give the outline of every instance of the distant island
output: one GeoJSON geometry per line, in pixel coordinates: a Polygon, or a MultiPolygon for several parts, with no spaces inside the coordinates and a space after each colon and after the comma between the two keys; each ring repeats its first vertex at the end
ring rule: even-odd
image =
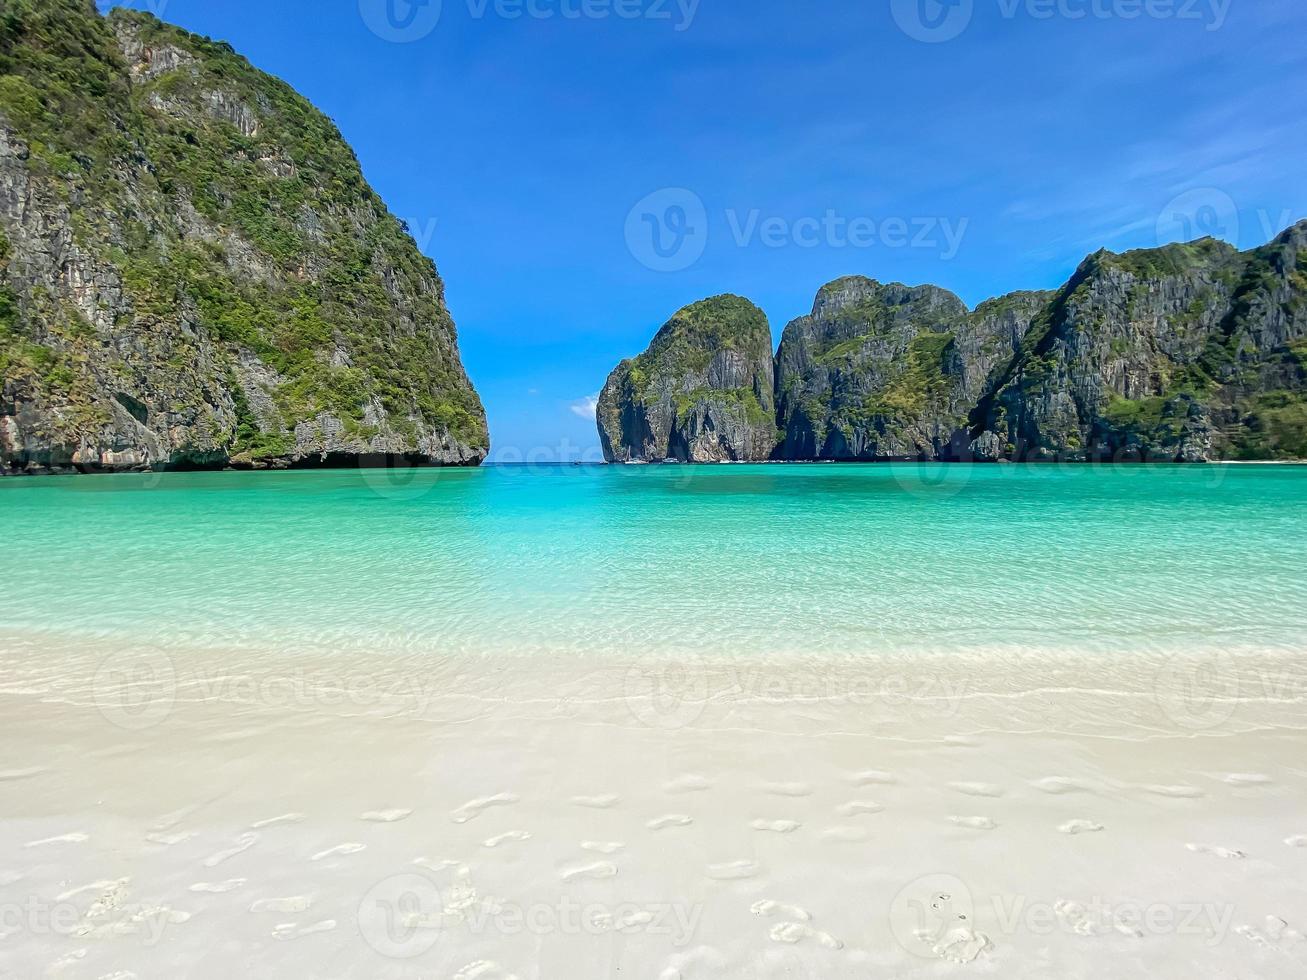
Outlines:
{"type": "Polygon", "coordinates": [[[814,460],[1063,461],[1171,461],[1307,459],[1307,222],[1303,220],[1260,248],[1244,252],[1212,238],[1119,254],[1104,250],[1087,257],[1064,287],[1052,292],[1015,292],[968,308],[956,295],[932,285],[912,287],[854,276],[830,282],[818,292],[811,314],[788,323],[774,357],[766,315],[748,300],[730,294],[703,300],[677,312],[640,356],[624,361],[611,373],[598,402],[597,421],[605,458],[613,462],[814,460]]]}

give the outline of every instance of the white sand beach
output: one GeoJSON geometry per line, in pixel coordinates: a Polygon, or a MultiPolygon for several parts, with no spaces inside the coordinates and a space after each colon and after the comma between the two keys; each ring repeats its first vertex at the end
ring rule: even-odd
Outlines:
{"type": "Polygon", "coordinates": [[[137,649],[9,634],[0,643],[0,977],[419,977],[451,980],[956,977],[1047,978],[1299,978],[1307,974],[1307,764],[1303,751],[1305,660],[1292,652],[1240,651],[1175,660],[1142,654],[1133,664],[1009,652],[981,660],[936,657],[864,667],[792,660],[747,666],[660,657],[586,665],[505,659],[401,661],[368,672],[329,654],[137,649]]]}

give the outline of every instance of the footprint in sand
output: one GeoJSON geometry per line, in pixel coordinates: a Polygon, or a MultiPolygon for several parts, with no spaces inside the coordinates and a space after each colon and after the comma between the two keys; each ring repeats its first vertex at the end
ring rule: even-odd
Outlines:
{"type": "Polygon", "coordinates": [[[1075,819],[1062,824],[1057,828],[1061,833],[1072,835],[1099,832],[1105,828],[1102,824],[1086,819],[1075,819]]]}
{"type": "Polygon", "coordinates": [[[769,931],[769,937],[775,942],[790,944],[797,944],[806,939],[812,939],[827,948],[836,950],[844,948],[843,942],[824,932],[820,932],[801,922],[786,922],[773,925],[769,931]]]}
{"type": "Polygon", "coordinates": [[[581,865],[574,865],[560,871],[560,878],[565,882],[570,882],[581,878],[600,879],[615,877],[618,873],[618,867],[610,861],[599,861],[581,865]]]}
{"type": "Polygon", "coordinates": [[[1036,789],[1042,792],[1053,795],[1062,795],[1080,792],[1093,792],[1092,787],[1085,783],[1068,777],[1052,776],[1033,781],[1031,785],[1036,789]]]}
{"type": "Polygon", "coordinates": [[[117,907],[122,897],[126,895],[127,886],[131,879],[129,878],[102,880],[69,889],[56,896],[56,902],[65,902],[79,895],[89,892],[97,892],[101,894],[96,903],[101,905],[117,907]],[[107,895],[109,900],[105,901],[107,895]]]}
{"type": "Polygon", "coordinates": [[[314,934],[334,931],[337,927],[337,922],[333,920],[324,920],[311,925],[301,926],[296,923],[288,923],[277,925],[272,932],[273,938],[280,940],[290,940],[314,934]]]}
{"type": "Polygon", "coordinates": [[[655,818],[647,822],[646,827],[651,830],[655,831],[671,827],[684,827],[692,824],[693,820],[690,816],[681,814],[671,814],[655,818]]]}
{"type": "Polygon", "coordinates": [[[629,911],[619,916],[609,912],[597,912],[590,917],[590,921],[595,927],[605,930],[620,930],[649,924],[655,920],[655,914],[645,911],[629,911]]]}
{"type": "Polygon", "coordinates": [[[799,829],[801,825],[798,821],[788,820],[776,820],[754,819],[750,825],[755,831],[789,834],[799,829]]]}
{"type": "Polygon", "coordinates": [[[295,914],[307,911],[313,904],[312,896],[289,896],[280,898],[259,899],[252,903],[249,910],[251,913],[272,912],[286,914],[295,914]]]}
{"type": "Polygon", "coordinates": [[[298,824],[306,819],[305,814],[292,812],[261,820],[251,824],[251,829],[257,830],[273,826],[287,824],[298,824]]]}
{"type": "Polygon", "coordinates": [[[1239,787],[1246,787],[1268,785],[1274,781],[1264,774],[1244,773],[1232,773],[1221,776],[1221,781],[1229,785],[1239,787]]]}
{"type": "Polygon", "coordinates": [[[478,960],[465,965],[454,975],[453,980],[480,980],[494,976],[498,980],[518,980],[517,975],[508,972],[496,962],[487,960],[478,960]]]}
{"type": "Polygon", "coordinates": [[[1098,930],[1086,906],[1079,902],[1068,900],[1060,900],[1054,904],[1054,912],[1063,923],[1074,932],[1080,935],[1087,936],[1096,934],[1098,930]]]}
{"type": "Polygon", "coordinates": [[[844,816],[854,816],[862,814],[873,814],[882,812],[885,808],[880,804],[868,801],[851,801],[840,805],[836,808],[836,812],[844,816]]]}
{"type": "Polygon", "coordinates": [[[993,784],[980,782],[953,782],[948,784],[949,788],[959,793],[969,796],[991,798],[998,798],[1004,796],[1003,788],[993,784]]]}
{"type": "Polygon", "coordinates": [[[891,773],[875,770],[868,770],[850,774],[847,778],[849,782],[857,786],[880,785],[891,785],[897,782],[896,777],[891,773]]]}
{"type": "Polygon", "coordinates": [[[197,832],[179,832],[170,834],[164,833],[149,833],[145,835],[146,842],[165,846],[173,846],[177,844],[191,839],[197,836],[197,832]]]}
{"type": "Polygon", "coordinates": [[[362,851],[366,849],[366,845],[362,843],[352,842],[347,842],[327,849],[317,853],[311,856],[310,860],[316,862],[334,856],[341,856],[354,854],[362,851]]]}
{"type": "Polygon", "coordinates": [[[981,816],[949,816],[949,821],[958,826],[970,829],[983,830],[994,830],[997,826],[996,822],[990,818],[981,816]]]}
{"type": "Polygon", "coordinates": [[[709,865],[706,871],[707,877],[713,880],[738,880],[750,878],[757,876],[761,869],[757,862],[748,859],[709,865]]]}
{"type": "Polygon", "coordinates": [[[0,782],[15,781],[34,777],[46,772],[46,769],[38,767],[31,768],[7,770],[0,771],[0,782]]]}
{"type": "Polygon", "coordinates": [[[750,909],[753,914],[763,916],[784,915],[796,920],[807,922],[812,920],[811,913],[799,906],[782,903],[772,900],[765,899],[754,902],[750,909]]]}
{"type": "Polygon", "coordinates": [[[707,791],[712,788],[714,784],[704,777],[687,773],[664,784],[663,788],[665,792],[675,794],[707,791]]]}
{"type": "Polygon", "coordinates": [[[1178,799],[1189,799],[1200,798],[1206,795],[1201,788],[1185,785],[1147,785],[1143,787],[1144,791],[1154,795],[1178,799]]]}
{"type": "Polygon", "coordinates": [[[609,809],[620,803],[620,797],[614,793],[595,796],[574,796],[569,800],[573,805],[594,809],[609,809]]]}
{"type": "Polygon", "coordinates": [[[861,827],[843,826],[835,826],[823,830],[821,834],[821,840],[833,843],[855,843],[865,841],[868,836],[867,831],[861,827]]]}
{"type": "Polygon", "coordinates": [[[710,946],[699,946],[687,951],[670,954],[665,966],[658,974],[658,980],[684,980],[688,977],[722,975],[728,967],[728,962],[722,951],[710,946]]]}
{"type": "MultiPolygon", "coordinates": [[[[962,926],[949,931],[931,947],[936,956],[956,964],[966,964],[972,962],[993,946],[989,937],[968,927],[962,926]]],[[[920,938],[935,938],[929,934],[917,933],[920,938]]]]}
{"type": "Polygon", "coordinates": [[[487,848],[496,848],[506,843],[525,841],[531,839],[531,833],[526,831],[516,830],[504,833],[487,839],[483,842],[483,846],[487,848]]]}
{"type": "Polygon", "coordinates": [[[1225,859],[1242,859],[1246,857],[1245,853],[1236,849],[1232,849],[1218,846],[1193,843],[1188,843],[1184,846],[1193,853],[1208,854],[1225,859]]]}
{"type": "Polygon", "coordinates": [[[414,810],[397,808],[374,811],[368,811],[360,815],[360,820],[379,823],[394,823],[405,819],[413,814],[414,810]]]}
{"type": "Polygon", "coordinates": [[[195,883],[189,886],[189,891],[199,893],[222,894],[238,889],[247,883],[247,879],[237,878],[215,883],[201,882],[195,883]]]}
{"type": "Polygon", "coordinates": [[[84,843],[90,840],[89,835],[79,832],[74,832],[58,836],[36,840],[29,842],[24,845],[25,848],[31,848],[61,844],[72,843],[84,843]]]}
{"type": "Polygon", "coordinates": [[[161,816],[149,829],[153,831],[165,831],[170,830],[200,808],[200,804],[191,804],[161,816]]]}
{"type": "Polygon", "coordinates": [[[613,842],[583,841],[579,844],[582,849],[602,854],[609,855],[613,854],[623,849],[626,845],[622,842],[613,842]]]}
{"type": "Polygon", "coordinates": [[[235,844],[231,847],[215,853],[207,858],[202,862],[203,866],[210,868],[214,867],[254,846],[259,841],[259,835],[255,833],[246,833],[237,838],[235,844]]]}
{"type": "Polygon", "coordinates": [[[954,735],[944,737],[943,741],[946,746],[961,748],[978,748],[981,744],[979,740],[970,736],[954,735]]]}
{"type": "Polygon", "coordinates": [[[1298,930],[1291,928],[1285,920],[1275,915],[1267,915],[1264,920],[1263,927],[1259,930],[1249,925],[1240,925],[1235,928],[1235,933],[1262,947],[1288,953],[1299,949],[1305,937],[1298,930]]]}
{"type": "Polygon", "coordinates": [[[1290,847],[1301,848],[1307,847],[1307,835],[1295,835],[1285,839],[1284,843],[1290,847]]]}
{"type": "Polygon", "coordinates": [[[501,793],[471,800],[459,807],[450,814],[453,822],[461,824],[469,821],[486,809],[490,807],[516,804],[521,800],[515,793],[501,793]]]}
{"type": "Polygon", "coordinates": [[[807,783],[797,782],[782,782],[780,783],[766,783],[761,786],[762,791],[770,795],[797,798],[810,796],[813,792],[813,787],[807,783]]]}

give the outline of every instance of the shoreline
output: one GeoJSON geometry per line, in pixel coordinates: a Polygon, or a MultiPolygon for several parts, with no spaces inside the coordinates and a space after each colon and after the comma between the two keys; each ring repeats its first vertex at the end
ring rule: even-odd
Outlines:
{"type": "Polygon", "coordinates": [[[1307,466],[1307,459],[1233,460],[1200,460],[1196,461],[1127,459],[1117,460],[1007,460],[835,459],[817,460],[625,461],[556,460],[529,462],[484,461],[480,463],[421,463],[405,462],[401,466],[387,459],[371,464],[337,466],[319,465],[128,468],[43,468],[39,471],[0,468],[0,479],[84,476],[158,476],[168,474],[262,473],[276,474],[337,472],[342,473],[395,470],[468,471],[491,468],[565,468],[650,467],[791,466],[842,465],[863,467],[921,465],[949,467],[995,467],[1012,466],[1092,468],[1131,468],[1154,467],[1194,468],[1230,466],[1272,466],[1295,467],[1307,466]]]}

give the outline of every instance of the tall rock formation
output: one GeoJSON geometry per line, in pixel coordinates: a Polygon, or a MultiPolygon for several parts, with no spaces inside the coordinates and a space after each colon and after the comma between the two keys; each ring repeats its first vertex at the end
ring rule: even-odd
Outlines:
{"type": "MultiPolygon", "coordinates": [[[[1085,260],[1068,283],[1056,292],[1012,292],[968,310],[958,297],[938,287],[884,284],[857,275],[837,280],[820,289],[811,312],[786,326],[775,361],[777,458],[789,460],[1132,460],[1307,459],[1307,225],[1304,220],[1260,248],[1244,252],[1212,239],[1116,254],[1102,250],[1085,260]]],[[[660,443],[641,433],[638,397],[624,365],[611,377],[599,423],[608,459],[658,458],[660,443]]],[[[680,361],[662,363],[658,383],[670,391],[697,384],[680,361]]]]}
{"type": "Polygon", "coordinates": [[[5,0],[0,17],[0,471],[347,464],[398,456],[415,463],[476,464],[489,448],[484,410],[460,363],[456,334],[435,268],[364,180],[356,158],[332,123],[285,84],[256,70],[224,44],[188,34],[146,14],[119,9],[101,18],[91,0],[5,0]]]}
{"type": "Polygon", "coordinates": [[[778,422],[785,436],[780,455],[787,459],[841,459],[858,460],[938,458],[956,455],[959,433],[964,433],[968,414],[997,364],[1008,362],[1043,300],[1043,294],[1023,293],[988,302],[971,314],[956,295],[934,286],[911,287],[848,276],[820,289],[811,314],[791,322],[785,329],[777,356],[778,422]]]}
{"type": "Polygon", "coordinates": [[[770,328],[764,313],[750,302],[734,295],[721,295],[682,308],[659,330],[646,352],[622,362],[610,375],[600,397],[596,414],[605,458],[618,461],[675,459],[696,462],[769,459],[776,445],[773,369],[770,328]]]}
{"type": "Polygon", "coordinates": [[[1307,222],[1300,222],[1265,246],[1244,253],[1213,239],[1119,254],[1101,251],[1089,257],[1040,314],[1018,352],[971,414],[975,450],[982,458],[1183,460],[1303,458],[1307,451],[1307,222]]]}

